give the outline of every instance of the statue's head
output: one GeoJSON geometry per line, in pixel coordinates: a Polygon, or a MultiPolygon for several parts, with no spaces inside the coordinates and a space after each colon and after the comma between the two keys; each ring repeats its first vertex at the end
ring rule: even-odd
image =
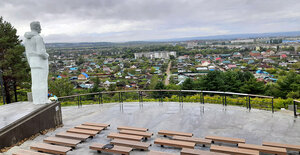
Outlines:
{"type": "Polygon", "coordinates": [[[40,22],[38,21],[34,21],[30,23],[30,27],[32,31],[37,31],[35,32],[41,33],[41,29],[40,22]]]}

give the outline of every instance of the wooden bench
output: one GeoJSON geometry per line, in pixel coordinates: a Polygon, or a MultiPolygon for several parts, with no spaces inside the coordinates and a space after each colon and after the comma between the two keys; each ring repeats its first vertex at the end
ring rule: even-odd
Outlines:
{"type": "Polygon", "coordinates": [[[211,142],[214,143],[216,141],[228,143],[238,144],[241,143],[245,143],[245,139],[235,138],[226,137],[212,136],[206,136],[205,139],[209,139],[213,141],[211,142]]]}
{"type": "Polygon", "coordinates": [[[242,143],[238,144],[239,149],[240,148],[244,148],[247,149],[256,150],[260,152],[275,154],[281,155],[285,155],[287,154],[287,150],[284,148],[280,148],[267,146],[263,146],[251,144],[247,144],[242,143]]]}
{"type": "Polygon", "coordinates": [[[60,132],[62,133],[57,133],[56,136],[59,137],[67,138],[79,140],[84,141],[90,137],[89,135],[81,134],[72,133],[66,132],[60,132]]]}
{"type": "Polygon", "coordinates": [[[70,139],[58,137],[48,137],[44,139],[43,142],[51,144],[55,144],[60,145],[67,146],[75,148],[77,144],[78,144],[82,141],[80,140],[70,139]]]}
{"type": "Polygon", "coordinates": [[[43,143],[36,143],[32,145],[31,144],[30,149],[42,152],[50,153],[55,154],[66,155],[67,152],[71,150],[71,147],[67,147],[63,146],[54,145],[43,143]]]}
{"type": "Polygon", "coordinates": [[[100,132],[105,129],[102,127],[91,126],[83,125],[82,125],[75,126],[76,129],[80,129],[91,130],[100,132]]]}
{"type": "Polygon", "coordinates": [[[194,143],[203,145],[204,148],[206,146],[204,145],[209,145],[211,144],[211,140],[207,139],[193,137],[177,136],[173,136],[172,139],[175,140],[185,141],[190,142],[194,142],[194,143]]]}
{"type": "Polygon", "coordinates": [[[282,148],[286,148],[288,150],[296,151],[300,151],[300,145],[285,144],[278,143],[272,142],[263,142],[263,144],[261,145],[266,146],[277,147],[282,148]]]}
{"type": "Polygon", "coordinates": [[[150,150],[152,151],[148,152],[148,155],[177,155],[175,154],[169,153],[157,151],[150,150]]]}
{"type": "Polygon", "coordinates": [[[114,144],[120,146],[130,147],[135,149],[148,150],[148,147],[152,145],[149,143],[143,142],[139,142],[130,140],[118,139],[114,139],[109,143],[114,144]]]}
{"type": "Polygon", "coordinates": [[[111,133],[109,134],[108,134],[107,138],[115,139],[113,138],[121,139],[130,140],[137,141],[141,141],[143,138],[143,136],[130,135],[124,134],[115,133],[111,133]]]}
{"type": "Polygon", "coordinates": [[[93,123],[87,122],[82,124],[83,125],[90,126],[103,127],[105,129],[107,129],[108,126],[109,128],[110,124],[97,123],[93,123]]]}
{"type": "Polygon", "coordinates": [[[37,152],[29,150],[20,149],[19,151],[18,149],[18,152],[12,154],[15,155],[49,155],[49,154],[37,152]]]}
{"type": "Polygon", "coordinates": [[[95,144],[93,144],[89,147],[90,149],[98,151],[99,153],[104,152],[113,153],[120,154],[129,155],[130,151],[132,151],[132,148],[128,147],[120,146],[115,146],[111,149],[102,149],[102,147],[106,144],[93,143],[95,144]]]}
{"type": "Polygon", "coordinates": [[[196,143],[191,142],[187,142],[174,140],[164,139],[156,139],[154,142],[154,144],[158,144],[162,146],[162,147],[166,145],[166,146],[170,146],[178,148],[194,148],[195,144],[196,143]]]}
{"type": "Polygon", "coordinates": [[[72,129],[68,129],[67,132],[81,134],[85,134],[91,136],[95,136],[98,132],[99,131],[87,130],[82,129],[70,128],[72,129]]]}
{"type": "Polygon", "coordinates": [[[200,150],[185,148],[183,148],[180,153],[182,155],[226,155],[228,154],[218,153],[212,152],[200,150]]]}
{"type": "Polygon", "coordinates": [[[167,136],[176,136],[177,135],[178,136],[182,136],[191,137],[194,135],[191,133],[180,132],[172,131],[165,130],[162,130],[158,131],[159,136],[160,135],[167,136]]]}
{"type": "Polygon", "coordinates": [[[151,137],[153,134],[154,133],[146,132],[137,131],[129,130],[120,130],[119,133],[124,134],[135,135],[142,136],[146,139],[151,137]]]}
{"type": "Polygon", "coordinates": [[[133,127],[127,126],[120,126],[116,128],[119,130],[129,130],[138,131],[145,132],[149,130],[150,129],[144,128],[133,127]]]}
{"type": "Polygon", "coordinates": [[[259,151],[246,149],[231,147],[219,146],[215,145],[211,145],[210,150],[212,152],[226,153],[236,155],[259,155],[259,151]]]}

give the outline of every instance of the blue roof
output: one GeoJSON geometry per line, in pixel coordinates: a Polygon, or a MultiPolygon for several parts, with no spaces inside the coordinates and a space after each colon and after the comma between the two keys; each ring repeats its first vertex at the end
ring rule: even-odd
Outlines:
{"type": "Polygon", "coordinates": [[[59,74],[57,77],[58,78],[62,78],[59,74]]]}
{"type": "Polygon", "coordinates": [[[221,63],[228,64],[232,62],[229,61],[224,61],[221,63]]]}
{"type": "Polygon", "coordinates": [[[261,53],[258,51],[250,51],[253,53],[261,53]]]}
{"type": "Polygon", "coordinates": [[[86,73],[82,72],[84,73],[80,73],[83,75],[87,78],[89,78],[89,77],[86,73]]]}
{"type": "Polygon", "coordinates": [[[78,70],[78,67],[74,67],[69,69],[73,71],[74,70],[78,70]]]}

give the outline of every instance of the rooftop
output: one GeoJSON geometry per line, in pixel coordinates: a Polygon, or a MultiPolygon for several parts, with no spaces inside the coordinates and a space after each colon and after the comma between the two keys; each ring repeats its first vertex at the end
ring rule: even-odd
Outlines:
{"type": "MultiPolygon", "coordinates": [[[[31,144],[38,142],[42,142],[43,139],[49,136],[54,136],[56,133],[61,132],[80,124],[86,122],[107,123],[112,125],[108,129],[103,131],[92,139],[89,139],[85,142],[79,144],[76,149],[67,153],[72,155],[81,154],[95,154],[96,152],[89,149],[89,145],[95,142],[104,143],[109,143],[109,139],[106,138],[107,134],[113,132],[117,132],[117,126],[132,126],[149,128],[150,132],[154,132],[154,136],[147,141],[152,143],[157,136],[157,131],[162,130],[170,130],[194,133],[195,137],[204,137],[208,135],[212,135],[225,136],[239,138],[245,138],[247,143],[254,144],[260,144],[264,141],[269,141],[294,144],[300,144],[300,118],[295,118],[288,111],[284,111],[273,113],[268,111],[253,109],[249,112],[245,107],[229,106],[223,107],[222,105],[214,104],[184,103],[185,104],[167,102],[169,103],[146,103],[142,104],[136,103],[126,103],[122,104],[116,103],[112,103],[96,105],[86,105],[80,108],[73,106],[62,108],[63,122],[65,126],[49,132],[45,135],[41,135],[32,140],[29,140],[19,146],[14,147],[4,154],[10,154],[16,151],[20,148],[28,149],[31,144]]],[[[179,154],[180,149],[166,147],[162,148],[156,145],[152,145],[149,150],[160,150],[166,152],[173,152],[179,154]]],[[[147,151],[139,151],[135,150],[131,154],[135,155],[140,154],[147,154],[147,151]]],[[[209,147],[198,147],[197,149],[209,150],[209,147]]]]}

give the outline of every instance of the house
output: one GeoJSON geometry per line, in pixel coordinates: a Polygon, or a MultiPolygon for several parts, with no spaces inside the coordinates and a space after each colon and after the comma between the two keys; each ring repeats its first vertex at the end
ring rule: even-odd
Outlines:
{"type": "Polygon", "coordinates": [[[282,54],[281,56],[280,54],[280,59],[286,59],[287,57],[287,55],[286,54],[282,54]]]}
{"type": "Polygon", "coordinates": [[[229,64],[228,67],[228,69],[234,69],[238,67],[234,64],[229,64]]]}
{"type": "Polygon", "coordinates": [[[261,53],[258,51],[251,51],[249,54],[250,56],[255,57],[261,56],[261,53]]]}
{"type": "Polygon", "coordinates": [[[234,52],[232,57],[235,58],[242,58],[243,57],[241,53],[239,52],[234,52]]]}
{"type": "Polygon", "coordinates": [[[203,58],[203,55],[201,54],[196,54],[195,57],[196,59],[203,58]]]}
{"type": "Polygon", "coordinates": [[[83,72],[79,75],[78,76],[78,80],[86,80],[90,77],[85,73],[83,72]]]}

